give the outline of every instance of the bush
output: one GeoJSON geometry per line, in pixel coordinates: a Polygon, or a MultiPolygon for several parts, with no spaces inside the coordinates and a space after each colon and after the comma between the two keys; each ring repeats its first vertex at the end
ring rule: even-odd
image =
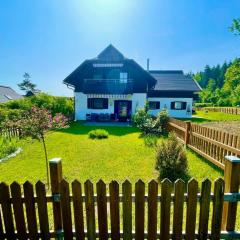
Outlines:
{"type": "Polygon", "coordinates": [[[194,107],[198,108],[211,107],[215,105],[212,103],[194,103],[194,107]]]}
{"type": "Polygon", "coordinates": [[[170,134],[168,139],[157,146],[156,163],[156,167],[155,167],[159,172],[159,178],[162,179],[167,178],[171,180],[171,181],[175,181],[176,179],[181,178],[185,179],[187,177],[188,167],[186,152],[185,151],[182,144],[179,142],[175,134],[170,134]]]}
{"type": "Polygon", "coordinates": [[[139,109],[133,117],[133,123],[145,134],[159,134],[163,133],[164,130],[169,119],[168,114],[166,110],[162,110],[162,111],[158,113],[157,117],[155,118],[149,115],[147,111],[147,107],[144,108],[146,109],[139,109]]]}
{"type": "Polygon", "coordinates": [[[155,128],[160,129],[161,129],[161,133],[165,133],[166,131],[167,124],[169,120],[169,116],[167,111],[168,110],[164,109],[163,110],[159,112],[155,121],[155,128]]]}
{"type": "Polygon", "coordinates": [[[144,144],[148,147],[156,147],[157,145],[157,143],[158,137],[154,135],[149,134],[145,136],[144,139],[144,144]]]}
{"type": "Polygon", "coordinates": [[[11,139],[11,140],[7,138],[3,137],[5,138],[0,138],[0,159],[5,157],[14,152],[17,150],[17,142],[15,140],[11,139]]]}
{"type": "Polygon", "coordinates": [[[30,97],[26,97],[21,99],[9,101],[9,102],[1,104],[0,108],[11,109],[16,109],[25,110],[23,111],[29,110],[34,106],[39,108],[43,108],[48,110],[51,114],[55,116],[57,113],[61,113],[65,115],[66,116],[71,116],[73,113],[74,109],[73,102],[72,98],[66,97],[64,97],[52,96],[45,93],[40,93],[30,97]]]}
{"type": "Polygon", "coordinates": [[[0,108],[0,128],[4,122],[8,120],[10,120],[19,119],[23,113],[23,111],[18,109],[12,109],[0,108]]]}
{"type": "Polygon", "coordinates": [[[109,134],[106,130],[100,129],[95,129],[97,130],[93,130],[88,133],[89,138],[94,139],[101,139],[108,138],[109,134]]]}

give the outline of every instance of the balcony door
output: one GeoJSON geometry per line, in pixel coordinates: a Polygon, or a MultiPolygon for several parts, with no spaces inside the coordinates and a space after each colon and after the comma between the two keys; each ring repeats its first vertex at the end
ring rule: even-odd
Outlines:
{"type": "Polygon", "coordinates": [[[131,116],[132,105],[132,101],[124,100],[115,100],[114,103],[114,112],[116,116],[119,121],[125,121],[130,120],[131,116]]]}

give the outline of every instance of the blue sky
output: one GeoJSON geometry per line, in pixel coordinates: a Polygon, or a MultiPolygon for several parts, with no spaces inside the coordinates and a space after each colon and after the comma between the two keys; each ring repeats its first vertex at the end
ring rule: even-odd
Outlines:
{"type": "Polygon", "coordinates": [[[240,0],[120,0],[7,0],[0,2],[0,85],[8,85],[18,90],[17,83],[21,82],[23,73],[28,72],[32,77],[32,81],[37,84],[39,89],[55,95],[69,95],[73,94],[61,81],[76,68],[83,60],[94,57],[110,43],[116,47],[127,57],[134,59],[145,68],[147,58],[150,58],[150,69],[182,69],[186,72],[190,71],[194,72],[203,69],[206,64],[214,65],[240,56],[240,39],[229,32],[228,28],[233,18],[240,17],[240,0]]]}

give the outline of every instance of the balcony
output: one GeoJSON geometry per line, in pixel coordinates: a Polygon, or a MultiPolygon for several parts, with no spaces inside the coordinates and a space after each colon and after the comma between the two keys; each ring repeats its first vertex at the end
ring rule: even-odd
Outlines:
{"type": "Polygon", "coordinates": [[[133,80],[131,79],[88,79],[84,79],[83,88],[83,92],[86,93],[92,93],[111,94],[131,94],[133,91],[133,80]]]}

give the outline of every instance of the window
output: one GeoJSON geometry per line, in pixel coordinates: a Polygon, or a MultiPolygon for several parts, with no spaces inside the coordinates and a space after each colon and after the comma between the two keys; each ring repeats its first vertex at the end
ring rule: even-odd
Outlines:
{"type": "Polygon", "coordinates": [[[160,102],[158,101],[149,101],[149,109],[151,110],[160,109],[160,102]]]}
{"type": "Polygon", "coordinates": [[[186,109],[187,102],[186,104],[186,102],[176,101],[175,102],[171,102],[171,109],[178,110],[182,110],[186,109]]]}
{"type": "Polygon", "coordinates": [[[128,73],[124,72],[120,72],[120,83],[127,83],[128,77],[128,73]]]}
{"type": "Polygon", "coordinates": [[[108,109],[108,99],[106,98],[88,98],[88,109],[108,109]]]}

